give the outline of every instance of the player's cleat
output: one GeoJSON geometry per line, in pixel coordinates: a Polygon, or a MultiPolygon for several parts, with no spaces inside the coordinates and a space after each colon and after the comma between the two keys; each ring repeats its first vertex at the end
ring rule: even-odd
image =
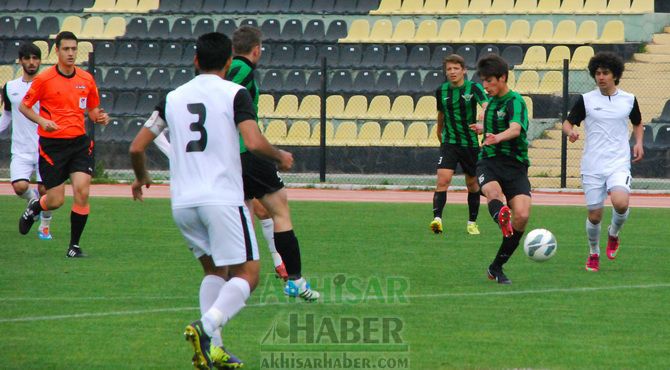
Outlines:
{"type": "Polygon", "coordinates": [[[68,258],[79,258],[88,256],[81,250],[81,249],[78,245],[70,245],[68,249],[66,256],[68,258]]]}
{"type": "Polygon", "coordinates": [[[244,363],[238,358],[226,350],[225,347],[222,347],[211,345],[210,350],[210,355],[212,362],[213,366],[217,369],[232,369],[244,367],[244,363]]]}
{"type": "Polygon", "coordinates": [[[275,271],[278,278],[280,278],[285,281],[289,280],[288,279],[288,274],[284,263],[282,262],[281,264],[275,267],[275,271]]]}
{"type": "Polygon", "coordinates": [[[620,244],[620,240],[619,237],[608,235],[608,241],[606,250],[606,254],[608,258],[608,259],[613,260],[616,258],[620,244]]]}
{"type": "Polygon", "coordinates": [[[587,260],[585,270],[595,272],[599,271],[599,255],[597,254],[590,254],[587,260]]]}
{"type": "Polygon", "coordinates": [[[38,216],[33,210],[32,208],[35,203],[39,201],[38,199],[31,199],[19,220],[19,232],[24,235],[28,233],[32,226],[35,221],[35,217],[38,216]]]}
{"type": "Polygon", "coordinates": [[[211,338],[205,333],[202,321],[198,320],[188,325],[185,329],[184,335],[186,340],[192,345],[194,351],[194,355],[192,359],[192,364],[196,369],[207,370],[211,369],[212,365],[212,360],[210,356],[210,350],[211,338]]]}
{"type": "Polygon", "coordinates": [[[443,230],[441,218],[437,217],[435,217],[433,221],[430,224],[430,228],[434,234],[439,234],[443,232],[443,230]]]}
{"type": "Polygon", "coordinates": [[[497,268],[492,265],[490,265],[487,270],[488,279],[497,281],[499,284],[503,284],[507,285],[511,284],[511,279],[507,278],[503,271],[502,267],[497,268]]]}
{"type": "Polygon", "coordinates": [[[498,216],[498,222],[504,237],[509,237],[513,235],[512,220],[512,213],[509,207],[505,205],[500,210],[498,216]]]}
{"type": "Polygon", "coordinates": [[[38,238],[42,240],[51,240],[53,239],[52,236],[48,227],[43,227],[45,228],[40,228],[38,231],[38,238]]]}
{"type": "Polygon", "coordinates": [[[284,289],[284,293],[290,297],[298,297],[308,302],[312,302],[317,300],[321,295],[316,291],[311,289],[309,283],[303,278],[295,280],[289,280],[286,285],[284,289]]]}
{"type": "Polygon", "coordinates": [[[480,233],[477,223],[473,223],[468,223],[466,229],[469,235],[479,235],[480,233]]]}

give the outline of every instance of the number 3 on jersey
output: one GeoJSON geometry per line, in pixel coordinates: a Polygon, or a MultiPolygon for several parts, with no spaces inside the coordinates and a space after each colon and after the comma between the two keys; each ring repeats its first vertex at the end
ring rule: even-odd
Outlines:
{"type": "Polygon", "coordinates": [[[200,140],[193,140],[187,143],[186,152],[201,152],[205,150],[207,143],[207,132],[204,126],[206,119],[206,109],[203,103],[193,103],[191,104],[187,104],[187,108],[189,112],[198,116],[198,121],[191,123],[189,127],[191,131],[200,133],[200,140]]]}

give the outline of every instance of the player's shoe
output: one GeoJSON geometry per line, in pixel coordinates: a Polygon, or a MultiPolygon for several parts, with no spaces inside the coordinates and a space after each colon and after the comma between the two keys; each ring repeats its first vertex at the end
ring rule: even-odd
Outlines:
{"type": "Polygon", "coordinates": [[[275,270],[277,277],[283,279],[281,280],[287,281],[288,279],[288,274],[284,263],[282,262],[280,265],[276,266],[275,265],[275,270]]]}
{"type": "Polygon", "coordinates": [[[308,302],[312,302],[317,300],[321,295],[316,291],[311,289],[310,284],[303,278],[295,280],[288,280],[288,281],[284,289],[285,294],[290,297],[298,297],[308,302]]]}
{"type": "Polygon", "coordinates": [[[500,284],[508,285],[511,284],[511,279],[507,278],[503,271],[502,267],[497,268],[492,265],[490,265],[487,270],[488,279],[497,281],[500,284]]]}
{"type": "Polygon", "coordinates": [[[512,220],[512,211],[508,206],[504,205],[500,210],[498,216],[498,222],[504,237],[509,237],[513,235],[512,220]]]}
{"type": "Polygon", "coordinates": [[[599,271],[599,255],[597,254],[589,254],[589,256],[587,260],[585,270],[595,272],[599,271]]]}
{"type": "Polygon", "coordinates": [[[466,231],[471,235],[479,235],[480,233],[477,223],[473,223],[475,222],[471,223],[468,223],[466,227],[466,231]]]}
{"type": "Polygon", "coordinates": [[[437,217],[435,217],[433,221],[430,224],[430,228],[434,234],[439,234],[443,232],[443,228],[441,218],[437,217]]]}
{"type": "Polygon", "coordinates": [[[50,233],[49,227],[43,227],[45,228],[40,228],[38,231],[38,238],[42,240],[51,240],[53,239],[51,234],[50,233]]]}
{"type": "Polygon", "coordinates": [[[612,236],[608,234],[608,241],[606,250],[606,254],[608,258],[608,259],[613,260],[616,258],[620,244],[620,238],[616,236],[612,236]]]}
{"type": "Polygon", "coordinates": [[[88,256],[81,250],[81,248],[77,245],[70,245],[67,252],[66,257],[69,258],[80,258],[88,256]]]}
{"type": "Polygon", "coordinates": [[[226,350],[225,347],[222,347],[211,345],[210,350],[210,355],[212,362],[213,366],[217,369],[232,369],[244,367],[244,363],[238,358],[226,350]]]}
{"type": "Polygon", "coordinates": [[[193,365],[196,369],[207,370],[211,369],[212,361],[209,351],[210,351],[211,338],[205,333],[203,325],[201,321],[197,320],[188,325],[185,329],[184,335],[186,340],[192,345],[194,351],[194,355],[192,359],[193,365]]]}
{"type": "Polygon", "coordinates": [[[38,199],[31,199],[19,220],[19,232],[24,235],[28,233],[32,226],[35,221],[35,217],[38,216],[33,210],[32,208],[35,203],[39,201],[38,199]]]}

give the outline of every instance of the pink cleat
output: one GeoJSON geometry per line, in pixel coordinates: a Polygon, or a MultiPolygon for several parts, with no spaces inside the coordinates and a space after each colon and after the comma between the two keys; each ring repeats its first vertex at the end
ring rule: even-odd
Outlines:
{"type": "Polygon", "coordinates": [[[607,257],[611,260],[615,259],[619,248],[620,242],[619,237],[611,236],[608,235],[608,241],[607,245],[606,252],[607,257]]]}
{"type": "Polygon", "coordinates": [[[586,267],[585,267],[587,271],[590,271],[595,272],[599,271],[599,255],[597,254],[590,254],[587,260],[586,267]]]}

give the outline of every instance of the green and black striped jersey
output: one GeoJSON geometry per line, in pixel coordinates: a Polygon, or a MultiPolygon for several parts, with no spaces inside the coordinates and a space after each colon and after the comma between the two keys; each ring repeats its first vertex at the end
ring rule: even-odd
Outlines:
{"type": "Polygon", "coordinates": [[[467,147],[478,148],[478,143],[477,134],[469,128],[470,124],[476,123],[477,119],[477,104],[481,105],[487,102],[488,98],[484,90],[480,84],[465,80],[463,85],[455,87],[448,81],[444,83],[437,89],[436,94],[437,110],[444,114],[443,130],[441,134],[442,142],[457,145],[463,147],[467,147]]]}
{"type": "MultiPolygon", "coordinates": [[[[248,90],[252,98],[252,99],[257,121],[258,109],[259,91],[258,86],[254,78],[255,65],[245,58],[240,56],[233,57],[233,59],[229,70],[226,79],[242,86],[248,90]]],[[[240,137],[240,152],[243,153],[247,151],[241,136],[240,137]]]]}
{"type": "Polygon", "coordinates": [[[483,133],[485,138],[487,133],[498,134],[508,129],[511,122],[515,122],[521,125],[521,131],[519,136],[511,140],[502,142],[495,145],[485,145],[480,152],[480,159],[504,155],[512,158],[526,165],[530,165],[528,154],[528,148],[527,133],[529,124],[527,107],[521,95],[514,91],[510,90],[507,94],[501,97],[492,97],[489,101],[485,114],[484,121],[484,129],[483,133]]]}

